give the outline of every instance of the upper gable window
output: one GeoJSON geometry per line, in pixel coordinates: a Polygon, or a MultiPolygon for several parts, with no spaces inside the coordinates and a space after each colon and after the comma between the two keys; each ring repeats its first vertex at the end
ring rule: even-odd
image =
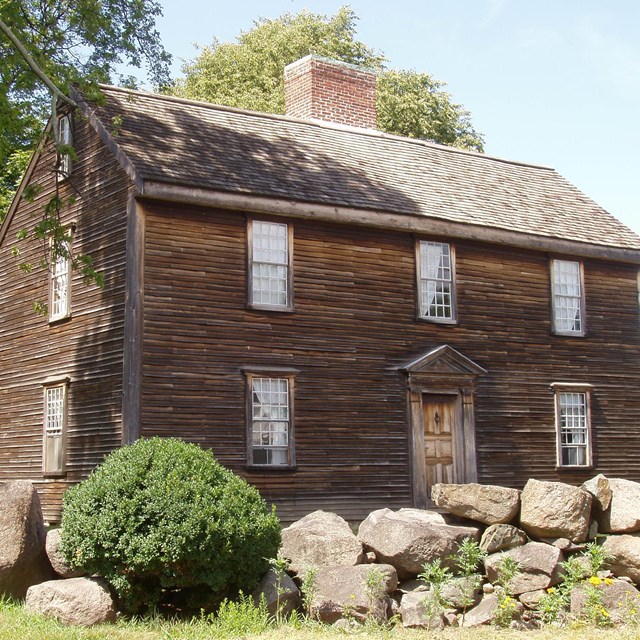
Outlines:
{"type": "Polygon", "coordinates": [[[70,248],[70,242],[66,243],[67,253],[55,256],[52,260],[50,268],[49,297],[49,320],[50,322],[66,318],[70,315],[71,271],[70,248]]]}
{"type": "Polygon", "coordinates": [[[581,262],[553,259],[551,265],[552,302],[553,320],[553,332],[560,334],[581,336],[585,335],[585,327],[584,320],[585,312],[583,280],[581,262]]]}
{"type": "Polygon", "coordinates": [[[68,148],[73,145],[72,126],[71,115],[63,115],[58,118],[57,125],[57,141],[58,147],[63,147],[59,157],[59,163],[57,169],[57,180],[61,181],[67,178],[71,175],[72,165],[72,159],[68,148]]]}
{"type": "Polygon", "coordinates": [[[429,241],[418,241],[418,258],[419,314],[421,318],[442,322],[454,322],[456,318],[454,262],[454,251],[449,243],[429,241]]]}
{"type": "Polygon", "coordinates": [[[290,310],[292,306],[292,268],[291,259],[292,230],[289,224],[252,220],[249,227],[249,276],[250,306],[278,310],[290,310]]]}

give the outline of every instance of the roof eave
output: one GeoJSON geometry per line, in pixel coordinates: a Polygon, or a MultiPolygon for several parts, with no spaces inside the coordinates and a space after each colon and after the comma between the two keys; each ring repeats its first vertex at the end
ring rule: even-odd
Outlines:
{"type": "Polygon", "coordinates": [[[182,203],[288,217],[303,218],[329,222],[448,237],[454,239],[475,240],[501,245],[580,257],[601,259],[636,264],[640,264],[640,249],[587,243],[571,240],[477,225],[467,224],[429,217],[370,210],[246,194],[233,193],[155,181],[145,180],[140,189],[140,196],[153,200],[182,203]]]}

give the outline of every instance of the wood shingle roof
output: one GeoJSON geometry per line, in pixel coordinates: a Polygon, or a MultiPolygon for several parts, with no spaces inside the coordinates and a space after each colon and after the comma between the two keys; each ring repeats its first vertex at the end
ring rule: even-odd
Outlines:
{"type": "Polygon", "coordinates": [[[640,251],[639,237],[551,168],[510,161],[374,131],[246,111],[113,87],[102,87],[106,100],[104,106],[82,103],[83,112],[96,117],[113,143],[118,147],[143,185],[147,181],[209,190],[411,216],[577,242],[640,251]]]}

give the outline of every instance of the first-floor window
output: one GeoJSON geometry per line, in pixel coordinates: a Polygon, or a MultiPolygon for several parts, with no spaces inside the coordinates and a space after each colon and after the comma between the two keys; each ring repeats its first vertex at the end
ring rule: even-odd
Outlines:
{"type": "Polygon", "coordinates": [[[292,378],[254,375],[249,377],[250,399],[250,430],[249,463],[255,465],[276,466],[289,465],[293,464],[291,443],[292,433],[292,378]]]}
{"type": "Polygon", "coordinates": [[[44,389],[44,426],[43,459],[43,475],[62,475],[65,470],[65,450],[64,446],[66,434],[67,422],[67,381],[46,385],[44,389]]]}
{"type": "Polygon", "coordinates": [[[590,385],[579,385],[559,384],[555,383],[553,386],[556,396],[557,463],[560,467],[570,467],[591,466],[592,462],[591,443],[590,396],[590,385]]]}

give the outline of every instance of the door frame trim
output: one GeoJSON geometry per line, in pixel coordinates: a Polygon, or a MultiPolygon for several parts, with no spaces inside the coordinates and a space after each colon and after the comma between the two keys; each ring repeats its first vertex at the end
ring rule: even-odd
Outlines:
{"type": "Polygon", "coordinates": [[[477,482],[477,471],[475,425],[474,397],[477,377],[487,371],[446,344],[414,360],[400,369],[407,375],[408,389],[408,406],[412,489],[414,506],[418,508],[428,508],[428,490],[426,480],[426,453],[425,449],[423,396],[431,394],[456,395],[460,413],[457,417],[454,443],[458,481],[462,483],[477,482]]]}

